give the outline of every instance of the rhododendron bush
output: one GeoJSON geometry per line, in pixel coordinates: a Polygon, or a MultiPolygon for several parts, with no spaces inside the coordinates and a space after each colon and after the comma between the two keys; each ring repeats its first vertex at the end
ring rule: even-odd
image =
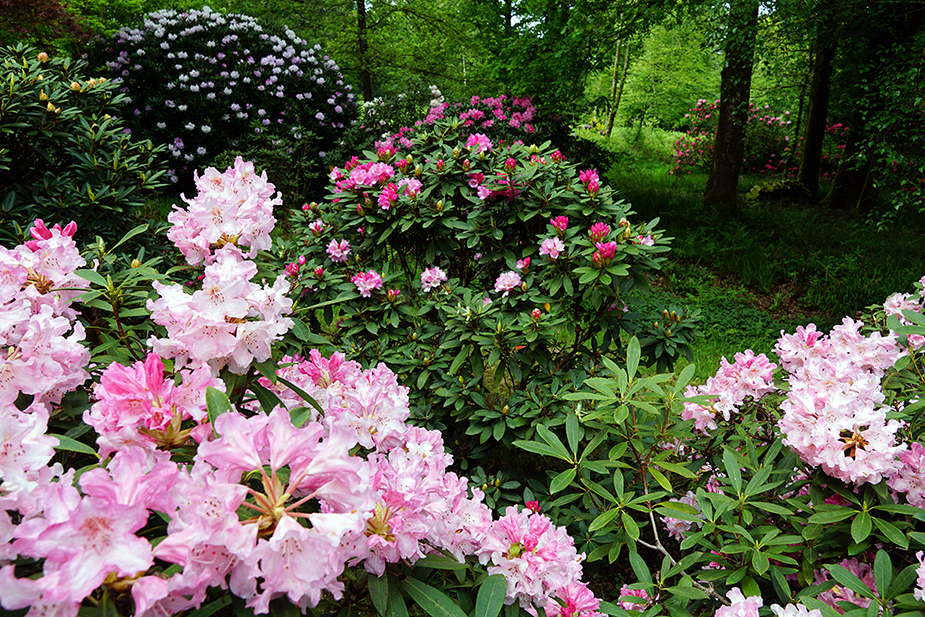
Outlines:
{"type": "MultiPolygon", "coordinates": [[[[302,233],[290,248],[288,270],[305,303],[326,307],[305,313],[314,330],[331,332],[335,343],[351,358],[367,366],[384,360],[406,385],[416,385],[410,396],[414,413],[485,453],[485,443],[531,437],[538,424],[562,424],[570,405],[562,397],[600,369],[600,355],[624,355],[620,331],[641,337],[647,362],[665,367],[689,350],[696,318],[667,310],[661,315],[644,315],[633,309],[647,292],[647,276],[657,270],[669,246],[656,221],[639,221],[593,169],[579,169],[551,146],[499,141],[478,129],[505,116],[498,100],[497,114],[487,114],[474,107],[464,112],[465,122],[431,119],[410,136],[396,135],[362,158],[356,157],[331,170],[331,202],[306,204],[297,227],[302,233]]],[[[528,121],[533,107],[525,108],[523,122],[528,121]]],[[[520,111],[509,119],[521,122],[520,111]]]]}
{"type": "MultiPolygon", "coordinates": [[[[825,334],[810,326],[780,337],[776,360],[744,350],[703,385],[689,385],[692,365],[677,374],[638,375],[644,345],[627,335],[618,361],[602,354],[594,372],[559,397],[560,418],[537,414],[531,438],[498,441],[500,460],[525,459],[531,475],[517,501],[493,511],[483,488],[459,474],[467,459],[426,414],[413,418],[413,393],[387,363],[354,361],[331,347],[346,335],[312,333],[303,318],[331,307],[380,305],[389,310],[450,315],[440,297],[452,298],[459,326],[487,312],[500,336],[509,317],[532,287],[553,284],[535,275],[567,262],[578,271],[572,292],[609,271],[659,244],[631,224],[613,226],[595,218],[606,190],[592,170],[577,171],[567,184],[584,195],[560,215],[536,217],[541,239],[509,257],[501,243],[456,247],[495,253],[494,262],[426,262],[427,251],[412,243],[393,253],[394,270],[374,267],[375,246],[340,234],[357,220],[321,216],[308,224],[315,252],[286,263],[284,245],[268,241],[277,194],[265,174],[239,159],[232,168],[195,175],[197,194],[173,211],[169,235],[188,265],[161,271],[162,259],[123,255],[101,242],[79,252],[73,226],[34,221],[28,243],[0,250],[4,351],[0,365],[0,607],[26,615],[116,615],[353,613],[389,617],[426,613],[434,617],[656,615],[822,617],[920,613],[925,606],[925,491],[922,411],[925,279],[914,292],[897,294],[863,321],[848,319],[825,334]],[[402,303],[419,293],[425,304],[402,303]]],[[[362,219],[371,231],[386,223],[377,199],[395,182],[394,215],[415,205],[404,188],[462,210],[453,193],[404,182],[371,161],[339,199],[378,215],[362,219]]],[[[493,160],[496,196],[481,201],[516,208],[504,191],[531,191],[531,174],[514,147],[493,160]]],[[[520,317],[524,346],[556,309],[561,287],[520,317]]],[[[429,355],[453,379],[467,357],[425,346],[434,329],[423,321],[413,332],[429,355]]],[[[347,314],[341,330],[387,326],[392,314],[380,309],[365,320],[347,314]]],[[[468,148],[489,159],[495,146],[477,137],[468,148]]]]}

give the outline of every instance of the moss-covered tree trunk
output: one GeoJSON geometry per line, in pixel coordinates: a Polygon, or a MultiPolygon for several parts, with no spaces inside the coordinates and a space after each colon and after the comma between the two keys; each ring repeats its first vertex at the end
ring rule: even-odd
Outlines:
{"type": "Polygon", "coordinates": [[[713,157],[703,199],[704,203],[712,206],[725,215],[734,214],[738,208],[737,186],[745,149],[745,126],[749,109],[749,99],[757,33],[758,2],[754,0],[733,0],[730,6],[728,36],[725,46],[725,65],[721,73],[720,104],[718,124],[713,157]]]}
{"type": "Polygon", "coordinates": [[[829,100],[831,64],[835,50],[829,45],[819,42],[816,46],[812,72],[808,107],[798,172],[798,181],[815,200],[819,189],[819,168],[823,149],[829,100]]]}

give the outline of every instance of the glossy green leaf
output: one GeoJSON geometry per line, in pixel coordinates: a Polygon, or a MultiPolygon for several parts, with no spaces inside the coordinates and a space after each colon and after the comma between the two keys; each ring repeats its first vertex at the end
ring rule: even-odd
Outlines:
{"type": "Polygon", "coordinates": [[[507,591],[507,583],[503,574],[494,574],[484,579],[479,588],[473,617],[497,617],[503,606],[507,591]]]}
{"type": "Polygon", "coordinates": [[[467,617],[455,602],[444,593],[425,583],[413,578],[406,578],[401,584],[408,594],[430,617],[467,617]]]}

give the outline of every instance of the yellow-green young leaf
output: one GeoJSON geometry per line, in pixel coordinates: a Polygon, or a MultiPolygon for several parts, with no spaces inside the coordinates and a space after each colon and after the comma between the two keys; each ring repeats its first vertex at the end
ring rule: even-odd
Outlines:
{"type": "Polygon", "coordinates": [[[670,492],[673,492],[671,485],[667,478],[657,469],[650,466],[649,471],[652,476],[661,486],[661,487],[670,492]]]}

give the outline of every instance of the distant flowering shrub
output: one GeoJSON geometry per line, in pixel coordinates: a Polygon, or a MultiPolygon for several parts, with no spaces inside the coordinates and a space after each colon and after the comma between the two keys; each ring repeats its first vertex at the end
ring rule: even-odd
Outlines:
{"type": "MultiPolygon", "coordinates": [[[[802,137],[793,134],[794,122],[788,110],[776,116],[766,104],[763,108],[751,102],[746,125],[746,142],[742,173],[769,176],[781,176],[789,178],[796,175],[802,137]]],[[[688,173],[695,169],[709,169],[713,155],[713,146],[718,122],[719,100],[711,102],[701,98],[685,117],[688,126],[686,134],[675,143],[675,166],[671,174],[688,173]]],[[[826,151],[821,161],[820,176],[827,180],[832,178],[843,149],[847,131],[842,124],[827,125],[826,132],[827,136],[826,151]]]]}
{"type": "Polygon", "coordinates": [[[244,150],[256,144],[284,143],[301,157],[310,157],[315,172],[327,166],[323,155],[357,119],[357,105],[350,86],[345,83],[336,63],[322,52],[320,45],[312,46],[289,29],[273,29],[246,15],[221,13],[206,8],[182,12],[168,9],[146,15],[140,28],[124,28],[95,52],[130,101],[127,117],[135,134],[168,146],[172,181],[187,183],[194,169],[208,165],[224,150],[244,150]]]}

